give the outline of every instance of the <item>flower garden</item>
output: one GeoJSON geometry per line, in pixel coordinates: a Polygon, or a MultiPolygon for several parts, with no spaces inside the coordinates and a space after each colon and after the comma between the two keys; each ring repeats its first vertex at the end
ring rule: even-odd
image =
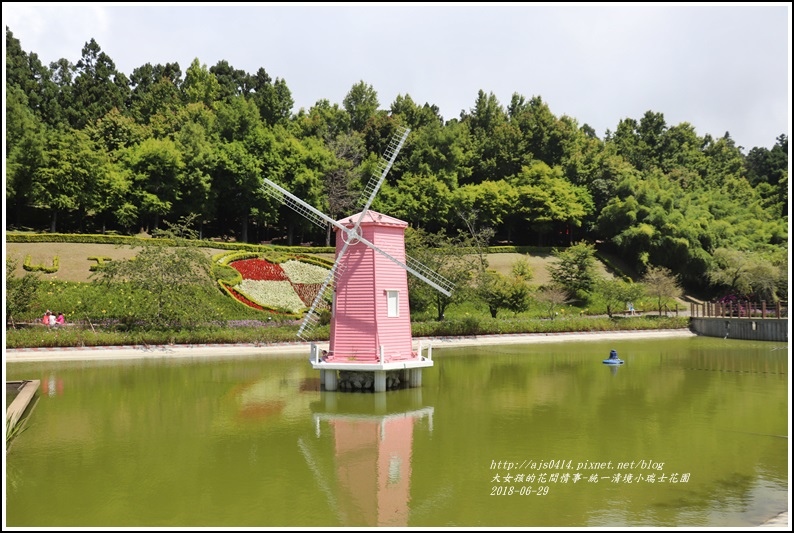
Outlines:
{"type": "Polygon", "coordinates": [[[324,260],[313,257],[280,254],[276,255],[242,253],[225,253],[213,259],[219,264],[231,267],[238,275],[234,281],[218,279],[223,290],[242,304],[258,309],[294,315],[299,315],[310,307],[322,284],[329,274],[332,264],[324,260]]]}

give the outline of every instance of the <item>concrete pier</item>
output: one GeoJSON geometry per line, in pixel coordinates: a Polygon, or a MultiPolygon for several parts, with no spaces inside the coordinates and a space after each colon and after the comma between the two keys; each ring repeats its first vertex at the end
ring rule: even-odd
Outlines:
{"type": "Polygon", "coordinates": [[[383,392],[394,389],[407,387],[411,388],[420,387],[422,382],[422,369],[433,366],[431,344],[420,342],[418,351],[413,359],[388,362],[381,361],[376,363],[350,361],[352,362],[328,361],[321,355],[328,352],[315,343],[310,343],[310,354],[309,361],[314,369],[320,371],[320,380],[325,391],[364,391],[383,392]]]}
{"type": "Polygon", "coordinates": [[[8,427],[7,431],[11,432],[18,422],[34,398],[37,391],[40,385],[40,380],[28,380],[23,382],[19,382],[21,386],[17,396],[7,408],[6,417],[8,427]]]}

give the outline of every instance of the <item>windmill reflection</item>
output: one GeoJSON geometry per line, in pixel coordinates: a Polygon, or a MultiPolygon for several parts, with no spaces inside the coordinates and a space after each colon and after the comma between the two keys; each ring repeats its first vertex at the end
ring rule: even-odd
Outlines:
{"type": "Polygon", "coordinates": [[[386,395],[378,394],[358,395],[352,403],[344,400],[352,396],[334,392],[322,393],[321,401],[312,405],[315,434],[318,443],[308,443],[299,438],[299,446],[319,485],[328,498],[329,508],[335,511],[341,524],[349,526],[407,526],[411,510],[411,497],[410,492],[412,448],[415,428],[425,427],[432,432],[433,407],[421,407],[421,390],[405,390],[406,395],[400,396],[399,406],[387,407],[386,395]],[[317,465],[317,456],[328,456],[324,449],[321,453],[313,453],[311,448],[321,448],[320,437],[328,437],[329,431],[333,445],[333,465],[317,465]]]}

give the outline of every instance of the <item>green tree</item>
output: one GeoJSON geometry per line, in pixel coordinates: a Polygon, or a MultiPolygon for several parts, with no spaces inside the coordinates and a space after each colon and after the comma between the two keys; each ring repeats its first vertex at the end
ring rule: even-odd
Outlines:
{"type": "MultiPolygon", "coordinates": [[[[758,261],[753,266],[752,271],[752,288],[755,299],[759,301],[773,302],[777,302],[780,298],[777,293],[777,287],[787,279],[787,274],[778,267],[767,261],[758,261]]],[[[783,297],[787,299],[787,291],[782,291],[783,297]]]]}
{"type": "Polygon", "coordinates": [[[129,80],[132,86],[129,109],[130,114],[138,124],[143,125],[151,124],[157,115],[166,116],[177,113],[182,105],[182,97],[179,87],[182,75],[181,70],[178,63],[157,64],[153,66],[149,63],[133,70],[129,80]]]}
{"type": "Polygon", "coordinates": [[[96,40],[92,39],[83,47],[82,57],[76,65],[76,74],[72,90],[72,104],[69,110],[70,124],[76,129],[80,129],[104,116],[113,108],[122,109],[130,96],[129,81],[124,74],[117,71],[114,63],[106,53],[102,52],[96,40]]]}
{"type": "Polygon", "coordinates": [[[758,253],[746,252],[724,248],[720,248],[714,251],[712,265],[708,273],[708,277],[711,283],[722,290],[744,298],[753,298],[773,302],[778,300],[776,288],[778,283],[779,273],[779,268],[770,261],[764,258],[758,253]]]}
{"type": "Polygon", "coordinates": [[[493,93],[488,94],[480,90],[476,99],[474,108],[467,113],[461,113],[461,119],[470,131],[472,156],[469,160],[471,164],[471,172],[465,180],[461,179],[459,184],[474,183],[481,183],[486,180],[506,178],[505,169],[512,168],[511,163],[515,154],[508,154],[509,161],[504,160],[506,153],[502,151],[497,139],[514,139],[517,133],[517,129],[511,129],[507,122],[507,114],[493,93]],[[506,127],[511,131],[502,131],[506,127]]]}
{"type": "Polygon", "coordinates": [[[565,249],[554,248],[551,253],[556,259],[555,263],[547,267],[553,282],[566,291],[568,297],[582,300],[586,299],[589,294],[593,289],[597,276],[595,254],[595,246],[591,244],[581,241],[565,249]]]}
{"type": "Polygon", "coordinates": [[[740,296],[746,297],[752,290],[752,283],[751,274],[753,261],[749,254],[736,250],[722,248],[718,248],[713,255],[713,262],[708,274],[709,281],[716,286],[740,296]]]}
{"type": "Polygon", "coordinates": [[[522,256],[515,261],[511,267],[511,274],[515,277],[527,283],[531,281],[534,277],[534,272],[526,257],[522,256]]]}
{"type": "Polygon", "coordinates": [[[103,147],[113,159],[117,160],[121,149],[137,145],[148,136],[149,132],[147,128],[141,125],[133,118],[123,115],[119,110],[115,108],[93,124],[86,127],[85,130],[94,142],[103,147]]]}
{"type": "Polygon", "coordinates": [[[642,284],[631,283],[620,279],[613,279],[599,278],[595,284],[595,292],[600,295],[605,305],[607,314],[611,318],[618,309],[624,308],[629,302],[633,302],[639,300],[643,296],[645,288],[642,284]]]}
{"type": "Polygon", "coordinates": [[[568,118],[557,119],[540,96],[534,96],[528,101],[518,94],[514,94],[508,110],[510,121],[519,129],[521,141],[519,153],[526,153],[529,157],[524,159],[519,167],[528,164],[532,160],[542,161],[551,168],[562,163],[566,143],[571,134],[575,134],[575,128],[569,128],[566,122],[568,118]]]}
{"type": "Polygon", "coordinates": [[[451,192],[452,210],[461,213],[477,213],[479,219],[486,221],[494,228],[499,228],[503,226],[513,212],[517,201],[517,191],[511,184],[503,180],[495,181],[488,180],[478,184],[468,184],[458,188],[451,192]]]}
{"type": "Polygon", "coordinates": [[[241,97],[234,97],[226,101],[218,102],[214,107],[216,119],[214,126],[222,141],[226,142],[243,140],[252,134],[256,128],[261,126],[262,122],[255,104],[252,102],[241,97]]]}
{"type": "Polygon", "coordinates": [[[290,117],[294,101],[290,91],[285,81],[277,77],[274,83],[264,68],[260,68],[250,81],[253,92],[249,94],[259,110],[262,120],[270,126],[280,123],[285,124],[290,117]]]}
{"type": "MultiPolygon", "coordinates": [[[[249,152],[261,154],[260,176],[266,177],[296,196],[324,213],[328,212],[327,198],[325,194],[323,178],[338,162],[324,141],[315,137],[296,138],[287,128],[277,125],[272,128],[261,128],[257,137],[253,139],[249,148],[249,152]]],[[[322,234],[312,224],[311,220],[284,205],[278,211],[279,203],[268,198],[261,205],[261,216],[267,216],[265,209],[273,213],[278,213],[280,221],[286,227],[288,244],[292,245],[296,238],[300,241],[325,239],[327,228],[325,223],[319,224],[322,234]]],[[[262,184],[260,180],[256,183],[258,190],[262,190],[262,184]]]]}
{"type": "Polygon", "coordinates": [[[496,318],[499,310],[507,307],[507,303],[509,298],[509,283],[506,277],[496,271],[488,270],[481,274],[480,280],[477,284],[476,291],[478,296],[486,305],[490,313],[492,318],[496,318]]]}
{"type": "MultiPolygon", "coordinates": [[[[411,132],[408,143],[403,148],[398,159],[399,167],[406,173],[411,173],[419,175],[433,175],[438,179],[446,183],[450,190],[454,191],[458,186],[459,182],[467,182],[470,171],[469,153],[466,147],[470,138],[467,128],[458,123],[452,123],[445,126],[435,121],[431,121],[428,125],[421,126],[411,132]]],[[[401,120],[404,115],[397,115],[401,120]]]]}
{"type": "Polygon", "coordinates": [[[306,112],[301,108],[290,125],[295,131],[295,135],[300,138],[313,136],[328,142],[341,134],[347,134],[350,129],[350,115],[337,104],[331,105],[327,98],[319,101],[306,112]]]}
{"type": "Polygon", "coordinates": [[[491,269],[483,272],[476,286],[476,293],[487,306],[492,318],[496,318],[499,311],[503,309],[510,311],[516,314],[527,311],[530,306],[530,289],[524,280],[518,277],[507,277],[491,269]]]}
{"type": "Polygon", "coordinates": [[[27,99],[19,87],[8,87],[6,101],[6,154],[6,181],[6,222],[9,226],[20,225],[22,214],[31,198],[33,185],[36,176],[45,156],[45,127],[28,106],[27,99]]]}
{"type": "Polygon", "coordinates": [[[215,165],[212,172],[213,192],[217,196],[218,214],[222,223],[234,224],[235,233],[242,242],[248,242],[248,229],[252,214],[252,209],[262,198],[261,186],[262,186],[259,168],[260,160],[248,150],[244,142],[238,141],[232,141],[219,145],[215,154],[215,165]]]}
{"type": "Polygon", "coordinates": [[[202,103],[210,109],[221,93],[221,87],[216,77],[207,69],[206,65],[201,65],[196,57],[186,71],[185,75],[185,79],[181,87],[184,100],[188,103],[202,103]]]}
{"type": "Polygon", "coordinates": [[[192,228],[194,217],[189,215],[172,224],[163,219],[164,228],[155,230],[152,239],[148,239],[143,246],[132,259],[108,262],[105,267],[94,274],[94,283],[111,285],[129,289],[130,302],[126,307],[126,314],[120,318],[127,327],[149,329],[192,329],[198,326],[206,326],[218,320],[218,316],[211,302],[215,299],[212,295],[217,289],[211,274],[211,261],[208,255],[196,245],[196,232],[192,228]]]}
{"type": "Polygon", "coordinates": [[[243,70],[234,68],[225,60],[219,60],[217,64],[209,69],[209,72],[213,74],[218,81],[219,89],[218,100],[223,101],[229,101],[238,96],[245,96],[251,89],[249,75],[243,70]]]}
{"type": "Polygon", "coordinates": [[[388,212],[395,217],[409,222],[412,226],[425,229],[431,233],[441,231],[446,225],[448,221],[450,192],[446,184],[433,176],[405,174],[394,188],[385,182],[373,205],[373,209],[388,212]]]}
{"type": "MultiPolygon", "coordinates": [[[[205,222],[213,222],[217,214],[215,201],[217,196],[212,188],[212,174],[218,163],[218,145],[214,143],[210,133],[201,120],[191,118],[185,122],[176,135],[176,144],[181,154],[181,158],[184,163],[184,170],[180,175],[180,185],[181,193],[179,199],[171,216],[186,216],[192,213],[200,213],[201,217],[197,221],[202,228],[205,222]]],[[[203,233],[201,229],[199,237],[203,239],[203,233]]]]}
{"type": "Polygon", "coordinates": [[[6,324],[11,324],[15,329],[14,317],[25,315],[38,305],[38,295],[42,284],[40,276],[37,272],[26,272],[23,276],[18,277],[14,274],[18,264],[18,259],[7,256],[6,261],[5,290],[5,310],[6,324]]]}
{"type": "Polygon", "coordinates": [[[515,189],[516,203],[511,220],[512,226],[522,226],[527,223],[537,232],[539,240],[543,235],[552,233],[554,229],[569,230],[571,226],[580,227],[584,218],[593,208],[592,200],[585,188],[573,185],[563,177],[561,166],[552,168],[540,161],[535,161],[529,166],[524,167],[518,175],[510,177],[507,181],[515,189]]]}
{"type": "Polygon", "coordinates": [[[439,113],[439,107],[426,103],[422,106],[417,105],[408,94],[404,96],[398,94],[390,108],[392,116],[399,115],[403,118],[404,124],[414,130],[431,125],[443,125],[443,119],[439,113]]]}
{"type": "Polygon", "coordinates": [[[95,209],[103,193],[98,186],[99,181],[104,179],[109,169],[105,152],[97,147],[84,131],[60,131],[50,130],[42,161],[35,172],[31,192],[32,200],[49,210],[51,219],[50,232],[56,232],[59,214],[76,212],[81,223],[85,220],[86,214],[95,209]]]}
{"type": "Polygon", "coordinates": [[[473,295],[469,283],[474,276],[469,255],[472,249],[470,236],[462,235],[451,238],[441,234],[431,234],[423,230],[408,227],[405,234],[406,253],[412,258],[451,282],[455,287],[450,296],[443,294],[412,274],[408,276],[409,299],[411,308],[420,311],[435,307],[437,321],[443,320],[445,311],[451,304],[465,301],[473,295]]]}
{"type": "Polygon", "coordinates": [[[660,317],[669,304],[682,296],[683,292],[675,275],[668,268],[659,266],[649,266],[641,281],[645,286],[645,292],[656,301],[657,308],[660,317]]]}
{"type": "Polygon", "coordinates": [[[169,213],[183,192],[181,185],[183,171],[185,166],[179,150],[174,142],[169,139],[147,139],[138,145],[134,146],[125,154],[124,163],[128,169],[132,172],[134,188],[132,192],[136,197],[136,204],[140,213],[145,219],[147,227],[157,229],[161,217],[169,213]]]}
{"type": "Polygon", "coordinates": [[[745,159],[745,171],[749,182],[756,186],[766,185],[765,191],[762,195],[775,199],[780,205],[779,213],[783,216],[787,216],[788,208],[788,139],[786,134],[780,134],[771,150],[761,147],[752,148],[745,159]]]}
{"type": "Polygon", "coordinates": [[[379,108],[377,93],[371,85],[367,85],[363,80],[354,85],[344,98],[342,103],[344,108],[350,116],[351,126],[355,131],[363,131],[365,126],[371,117],[373,117],[379,108]]]}
{"type": "Polygon", "coordinates": [[[12,32],[6,26],[6,73],[5,82],[7,91],[15,87],[21,90],[28,100],[30,109],[38,119],[49,126],[61,126],[65,125],[64,111],[62,107],[61,92],[67,93],[70,91],[72,66],[65,60],[61,60],[67,71],[65,79],[67,86],[60,87],[56,82],[61,76],[61,62],[51,64],[52,69],[42,64],[36,53],[32,52],[28,54],[22,49],[20,41],[14,37],[12,32]]]}

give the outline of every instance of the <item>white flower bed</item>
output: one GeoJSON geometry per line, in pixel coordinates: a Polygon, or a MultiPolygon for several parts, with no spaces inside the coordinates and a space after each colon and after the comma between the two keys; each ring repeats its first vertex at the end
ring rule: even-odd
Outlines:
{"type": "Polygon", "coordinates": [[[299,313],[305,310],[306,306],[297,294],[289,281],[256,280],[245,279],[233,288],[252,301],[264,307],[279,309],[283,309],[293,313],[299,313]]]}
{"type": "Polygon", "coordinates": [[[280,265],[288,277],[293,283],[312,284],[323,283],[331,270],[316,265],[294,260],[288,260],[280,265]]]}

